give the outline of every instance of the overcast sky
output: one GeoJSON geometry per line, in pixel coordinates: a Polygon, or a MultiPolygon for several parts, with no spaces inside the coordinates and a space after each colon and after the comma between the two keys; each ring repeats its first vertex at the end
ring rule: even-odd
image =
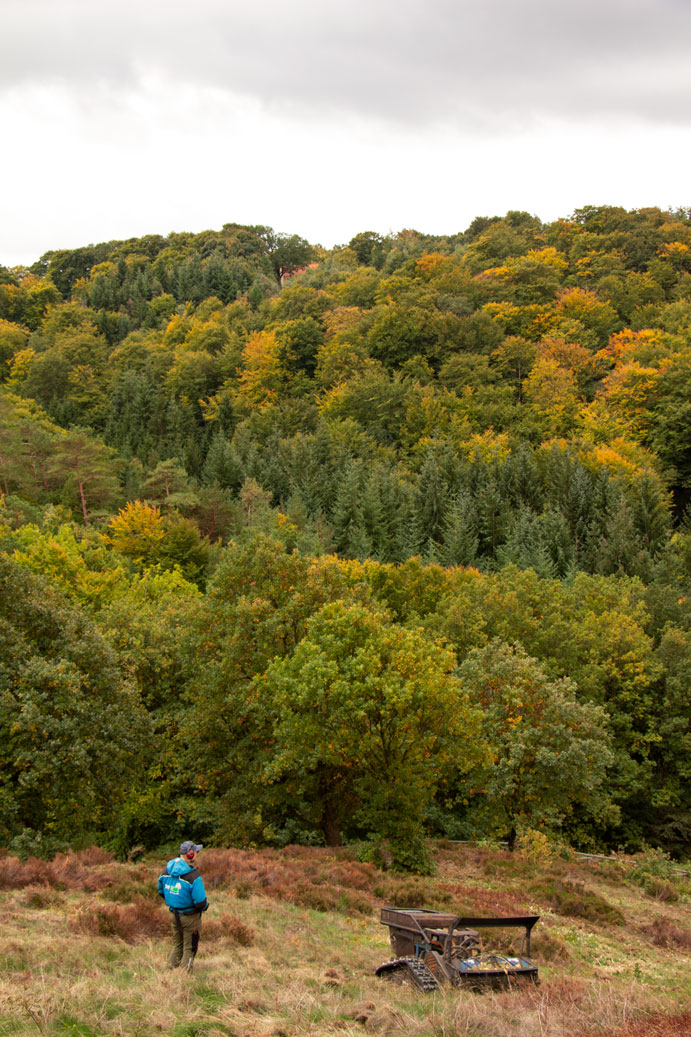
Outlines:
{"type": "Polygon", "coordinates": [[[0,264],[31,263],[46,250],[150,233],[218,228],[227,222],[260,223],[331,246],[362,230],[395,231],[408,227],[439,234],[463,230],[474,217],[523,208],[548,220],[587,204],[691,206],[691,0],[287,0],[0,0],[0,116],[3,150],[0,199],[0,264]]]}

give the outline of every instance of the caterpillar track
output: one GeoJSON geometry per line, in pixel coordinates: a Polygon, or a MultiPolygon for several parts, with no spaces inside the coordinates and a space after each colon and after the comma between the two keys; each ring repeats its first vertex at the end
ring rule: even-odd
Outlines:
{"type": "Polygon", "coordinates": [[[411,982],[424,992],[429,993],[439,989],[440,985],[436,978],[421,959],[411,956],[406,956],[383,964],[376,971],[376,975],[392,980],[411,982]]]}

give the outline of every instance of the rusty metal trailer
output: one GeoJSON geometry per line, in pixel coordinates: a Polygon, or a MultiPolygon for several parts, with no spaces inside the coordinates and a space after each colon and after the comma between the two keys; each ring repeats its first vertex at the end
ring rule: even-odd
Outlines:
{"type": "Polygon", "coordinates": [[[411,983],[426,992],[434,991],[444,983],[474,987],[491,986],[509,988],[517,981],[538,981],[538,969],[530,957],[530,936],[539,916],[481,918],[464,916],[421,908],[409,909],[388,907],[381,910],[381,923],[389,927],[391,947],[397,957],[376,969],[376,975],[392,980],[411,983]],[[482,930],[520,928],[523,932],[519,953],[514,956],[485,951],[482,930]]]}

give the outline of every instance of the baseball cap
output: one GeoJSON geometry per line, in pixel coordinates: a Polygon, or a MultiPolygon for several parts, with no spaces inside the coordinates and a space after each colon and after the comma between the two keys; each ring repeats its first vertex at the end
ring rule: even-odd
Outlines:
{"type": "Polygon", "coordinates": [[[203,849],[203,845],[198,845],[191,841],[184,841],[180,846],[180,854],[183,856],[193,852],[195,853],[200,851],[203,849]]]}

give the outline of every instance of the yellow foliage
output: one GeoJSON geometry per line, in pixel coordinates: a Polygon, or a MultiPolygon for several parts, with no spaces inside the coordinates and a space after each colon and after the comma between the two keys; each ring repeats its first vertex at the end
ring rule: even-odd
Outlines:
{"type": "Polygon", "coordinates": [[[36,354],[32,348],[25,348],[17,352],[12,359],[10,363],[10,372],[6,382],[7,388],[12,388],[17,385],[26,378],[36,354]]]}
{"type": "Polygon", "coordinates": [[[538,344],[538,359],[553,360],[561,367],[575,375],[590,373],[593,365],[593,357],[591,352],[584,346],[564,339],[547,337],[538,344]]]}
{"type": "Polygon", "coordinates": [[[590,312],[599,308],[603,305],[594,292],[578,287],[572,287],[565,290],[561,293],[557,303],[557,307],[560,311],[578,319],[590,312]]]}
{"type": "Polygon", "coordinates": [[[537,359],[524,383],[525,399],[548,417],[556,430],[562,430],[565,421],[569,422],[575,418],[578,408],[578,399],[577,388],[574,376],[570,370],[562,366],[550,356],[542,356],[537,359]]]}
{"type": "Polygon", "coordinates": [[[488,268],[476,275],[475,280],[480,283],[493,280],[507,280],[513,275],[513,267],[506,264],[488,268]]]}
{"type": "Polygon", "coordinates": [[[490,302],[483,305],[482,310],[499,323],[506,333],[510,335],[519,335],[533,341],[543,338],[559,327],[559,318],[552,308],[535,304],[520,306],[505,302],[490,302]]]}
{"type": "Polygon", "coordinates": [[[243,349],[242,358],[243,369],[240,375],[238,390],[241,396],[249,403],[260,407],[275,400],[282,380],[280,362],[280,345],[273,331],[262,331],[253,334],[243,349]]]}
{"type": "Polygon", "coordinates": [[[544,265],[560,272],[565,272],[568,268],[568,260],[552,246],[537,250],[530,250],[527,254],[527,259],[544,265]]]}
{"type": "Polygon", "coordinates": [[[510,453],[510,443],[508,433],[496,433],[492,427],[483,432],[473,435],[467,442],[463,448],[468,457],[483,463],[502,462],[506,460],[510,453]]]}
{"type": "Polygon", "coordinates": [[[124,555],[138,559],[148,557],[152,549],[161,542],[165,534],[164,524],[159,508],[138,500],[129,503],[123,508],[119,510],[118,515],[111,519],[109,524],[110,530],[107,537],[115,550],[124,555]]]}
{"type": "Polygon", "coordinates": [[[640,431],[646,427],[647,419],[648,402],[655,389],[660,373],[659,369],[641,366],[636,360],[616,367],[603,381],[599,394],[606,404],[624,418],[631,429],[640,431]]]}
{"type": "Polygon", "coordinates": [[[668,242],[658,250],[658,255],[663,259],[669,260],[677,267],[688,268],[691,261],[691,250],[688,244],[677,240],[668,242]]]}
{"type": "Polygon", "coordinates": [[[631,328],[627,328],[611,335],[607,346],[596,355],[618,363],[624,358],[640,359],[637,354],[644,351],[648,356],[652,352],[665,349],[663,334],[660,330],[647,328],[636,331],[631,328]]]}
{"type": "Polygon", "coordinates": [[[452,261],[450,258],[439,253],[425,253],[417,260],[416,265],[419,272],[425,280],[429,280],[443,272],[449,265],[452,261]]]}

